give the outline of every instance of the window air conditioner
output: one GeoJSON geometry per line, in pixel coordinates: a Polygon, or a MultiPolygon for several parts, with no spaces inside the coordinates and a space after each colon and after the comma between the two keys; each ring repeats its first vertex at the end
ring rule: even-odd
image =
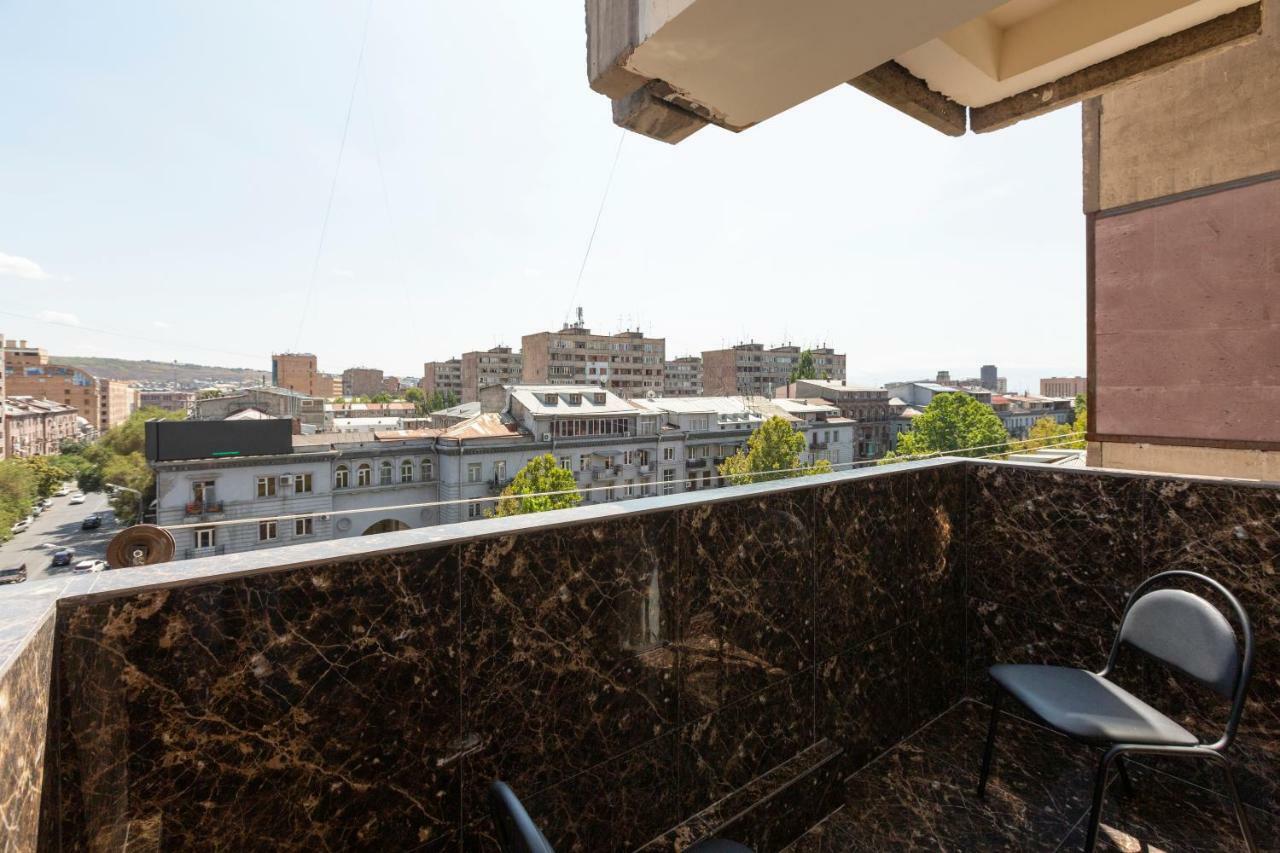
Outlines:
{"type": "Polygon", "coordinates": [[[547,432],[542,434],[542,440],[545,441],[550,441],[551,439],[551,433],[547,432]]]}

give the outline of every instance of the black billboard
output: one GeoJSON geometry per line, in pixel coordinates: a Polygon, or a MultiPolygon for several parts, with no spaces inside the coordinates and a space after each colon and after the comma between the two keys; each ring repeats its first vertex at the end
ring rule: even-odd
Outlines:
{"type": "Polygon", "coordinates": [[[293,422],[289,419],[222,421],[177,421],[161,420],[149,421],[145,424],[146,454],[147,461],[158,462],[197,459],[214,459],[287,454],[292,452],[293,422]]]}

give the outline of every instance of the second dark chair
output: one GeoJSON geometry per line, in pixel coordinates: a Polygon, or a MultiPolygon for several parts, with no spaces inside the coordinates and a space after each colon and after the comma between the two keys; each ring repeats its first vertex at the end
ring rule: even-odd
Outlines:
{"type": "Polygon", "coordinates": [[[991,767],[1002,697],[1006,691],[1048,726],[1076,740],[1107,748],[1098,765],[1084,850],[1091,853],[1095,848],[1110,767],[1114,763],[1127,784],[1123,755],[1173,755],[1210,760],[1222,768],[1241,832],[1250,851],[1256,851],[1245,811],[1225,751],[1235,737],[1253,667],[1253,636],[1248,616],[1236,598],[1216,580],[1190,571],[1167,571],[1145,580],[1129,597],[1106,666],[1098,672],[1056,666],[996,664],[988,672],[1000,689],[993,702],[977,794],[983,796],[991,767]],[[1223,735],[1213,742],[1204,742],[1177,723],[1110,680],[1121,644],[1127,644],[1195,680],[1232,702],[1223,735]],[[1202,597],[1178,588],[1152,588],[1175,580],[1190,581],[1213,588],[1229,605],[1242,633],[1242,654],[1233,627],[1220,611],[1202,597]]]}

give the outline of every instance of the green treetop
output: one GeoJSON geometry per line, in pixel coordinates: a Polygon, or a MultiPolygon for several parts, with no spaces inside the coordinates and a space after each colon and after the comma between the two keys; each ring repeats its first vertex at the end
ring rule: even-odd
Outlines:
{"type": "Polygon", "coordinates": [[[532,458],[515,476],[512,482],[503,490],[493,515],[501,517],[574,507],[582,501],[582,495],[578,492],[573,473],[558,466],[554,457],[550,453],[532,458]],[[561,494],[543,494],[548,492],[564,492],[561,494]]]}
{"type": "Polygon", "coordinates": [[[799,380],[806,380],[817,379],[818,377],[812,353],[810,349],[806,349],[801,352],[798,363],[792,371],[790,377],[790,382],[795,382],[799,380]]]}
{"type": "Polygon", "coordinates": [[[719,466],[719,473],[735,485],[829,472],[831,468],[829,461],[823,460],[807,465],[800,460],[805,448],[805,436],[782,417],[773,416],[760,425],[748,439],[746,451],[740,449],[719,466]]]}
{"type": "Polygon", "coordinates": [[[935,396],[923,412],[913,420],[911,430],[901,435],[895,450],[886,455],[884,462],[890,462],[911,456],[944,453],[961,456],[983,456],[1007,452],[1009,436],[1001,420],[990,407],[964,393],[943,393],[935,396]],[[962,450],[965,448],[983,448],[975,450],[962,450]]]}

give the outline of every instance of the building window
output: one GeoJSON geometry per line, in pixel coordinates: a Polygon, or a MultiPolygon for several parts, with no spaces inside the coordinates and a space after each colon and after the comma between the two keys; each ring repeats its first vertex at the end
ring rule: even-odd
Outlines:
{"type": "Polygon", "coordinates": [[[565,470],[572,470],[572,461],[570,456],[561,456],[559,459],[559,467],[565,470]]]}
{"type": "Polygon", "coordinates": [[[276,477],[258,477],[256,480],[256,496],[259,498],[267,498],[276,496],[276,477]]]}
{"type": "Polygon", "coordinates": [[[482,517],[482,509],[479,502],[474,502],[467,505],[467,513],[468,519],[478,519],[482,517]]]}
{"type": "Polygon", "coordinates": [[[544,405],[556,405],[558,401],[558,398],[556,394],[543,394],[543,401],[544,405]]]}
{"type": "Polygon", "coordinates": [[[431,459],[424,459],[421,464],[422,478],[425,481],[430,481],[433,477],[433,464],[431,459]]]}
{"type": "Polygon", "coordinates": [[[579,456],[579,471],[584,471],[588,470],[589,462],[589,457],[586,453],[579,456]]]}
{"type": "Polygon", "coordinates": [[[380,465],[380,485],[389,485],[393,483],[393,475],[394,469],[391,461],[383,461],[380,465]]]}
{"type": "Polygon", "coordinates": [[[400,471],[400,482],[405,483],[412,482],[413,478],[413,464],[411,460],[405,460],[401,462],[400,471]]]}
{"type": "Polygon", "coordinates": [[[576,393],[572,393],[568,395],[568,403],[571,405],[577,405],[581,404],[581,395],[576,393]]]}
{"type": "Polygon", "coordinates": [[[372,471],[371,466],[367,463],[361,463],[357,469],[357,480],[356,484],[358,487],[371,485],[372,479],[372,471]]]}
{"type": "Polygon", "coordinates": [[[663,450],[663,461],[674,461],[675,455],[675,447],[664,447],[663,450]]]}
{"type": "Polygon", "coordinates": [[[312,473],[294,475],[294,490],[296,494],[307,494],[312,493],[313,489],[312,473]]]}
{"type": "Polygon", "coordinates": [[[349,468],[345,465],[339,465],[336,470],[335,475],[335,488],[347,488],[349,485],[349,468]]]}
{"type": "Polygon", "coordinates": [[[663,480],[662,493],[664,495],[671,495],[674,491],[674,469],[665,469],[662,476],[663,480]]]}
{"type": "Polygon", "coordinates": [[[198,549],[211,548],[215,546],[216,536],[216,528],[201,528],[195,530],[193,534],[194,547],[198,549]]]}
{"type": "Polygon", "coordinates": [[[494,480],[500,482],[506,478],[507,468],[507,464],[505,460],[498,460],[493,463],[493,468],[494,480]]]}
{"type": "Polygon", "coordinates": [[[313,534],[313,520],[311,517],[295,519],[294,526],[294,536],[297,537],[309,536],[313,534]]]}
{"type": "Polygon", "coordinates": [[[259,523],[258,528],[258,542],[275,540],[277,537],[277,523],[274,521],[264,521],[259,523]]]}
{"type": "Polygon", "coordinates": [[[477,462],[467,464],[467,482],[472,483],[477,483],[481,482],[482,476],[482,464],[477,462]]]}

